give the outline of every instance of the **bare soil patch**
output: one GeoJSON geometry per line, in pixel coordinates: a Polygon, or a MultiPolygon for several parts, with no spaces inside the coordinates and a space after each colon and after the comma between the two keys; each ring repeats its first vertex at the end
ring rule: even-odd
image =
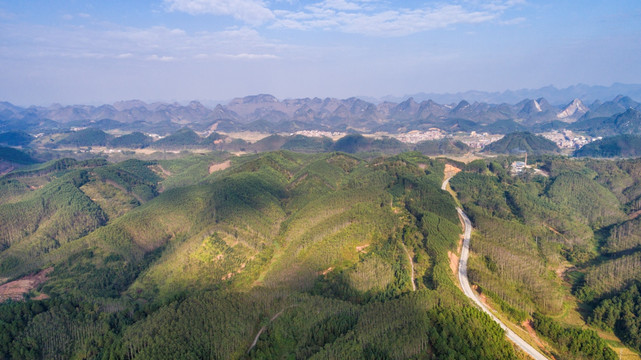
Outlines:
{"type": "Polygon", "coordinates": [[[445,164],[444,175],[446,179],[450,177],[452,177],[461,171],[462,170],[450,164],[445,164]]]}
{"type": "Polygon", "coordinates": [[[320,272],[320,275],[327,275],[329,272],[333,271],[334,267],[330,267],[320,272]]]}
{"type": "Polygon", "coordinates": [[[367,253],[367,251],[365,249],[370,246],[370,244],[366,244],[364,245],[355,247],[357,248],[355,249],[359,252],[367,253]]]}
{"type": "Polygon", "coordinates": [[[227,160],[221,163],[215,163],[210,165],[209,170],[209,174],[211,174],[214,172],[224,170],[230,167],[231,165],[231,161],[229,160],[227,160]]]}
{"type": "Polygon", "coordinates": [[[162,165],[158,164],[157,166],[158,168],[164,176],[164,177],[168,177],[172,175],[173,174],[169,171],[163,168],[162,165]]]}
{"type": "MultiPolygon", "coordinates": [[[[29,275],[13,281],[4,284],[0,286],[0,302],[3,302],[9,299],[16,301],[20,301],[24,299],[24,295],[28,293],[36,288],[47,280],[47,275],[53,271],[53,267],[50,267],[35,274],[29,275]]],[[[42,294],[35,299],[41,298],[40,299],[48,297],[45,294],[42,294]]]]}
{"type": "Polygon", "coordinates": [[[456,277],[458,269],[459,257],[458,255],[450,251],[448,251],[448,256],[450,264],[449,264],[452,271],[452,272],[455,276],[456,277]]]}
{"type": "Polygon", "coordinates": [[[547,348],[545,344],[539,339],[535,331],[532,326],[531,321],[530,319],[529,319],[522,322],[521,325],[528,333],[530,336],[541,349],[545,349],[547,348]]]}
{"type": "Polygon", "coordinates": [[[564,280],[565,280],[565,275],[569,269],[574,269],[576,268],[569,263],[560,263],[558,267],[554,269],[555,273],[559,279],[564,280]]]}
{"type": "Polygon", "coordinates": [[[629,219],[633,219],[639,216],[640,214],[641,216],[641,210],[639,210],[634,212],[629,215],[629,219]]]}

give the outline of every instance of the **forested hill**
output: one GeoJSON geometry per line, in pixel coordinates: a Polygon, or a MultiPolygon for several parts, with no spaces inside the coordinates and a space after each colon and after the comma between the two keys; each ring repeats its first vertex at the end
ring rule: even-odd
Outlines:
{"type": "MultiPolygon", "coordinates": [[[[126,359],[172,358],[295,358],[520,359],[500,328],[487,316],[472,306],[455,284],[456,255],[461,229],[454,198],[440,187],[447,168],[448,175],[462,169],[449,183],[474,225],[468,269],[469,280],[487,304],[516,326],[531,326],[547,355],[567,359],[616,359],[618,352],[635,356],[626,346],[641,351],[638,319],[641,216],[641,161],[580,159],[545,155],[529,157],[529,167],[517,174],[509,173],[513,157],[498,156],[465,164],[410,152],[367,160],[342,152],[309,154],[281,151],[237,156],[224,152],[184,155],[176,159],[111,163],[101,159],[84,160],[64,159],[24,167],[0,177],[0,282],[0,300],[20,298],[20,288],[26,293],[26,301],[0,302],[0,358],[31,359],[103,358],[126,359]]],[[[340,146],[374,147],[374,143],[354,136],[340,146]]],[[[306,149],[309,143],[293,141],[290,146],[306,149]]],[[[273,137],[268,141],[278,144],[284,139],[273,137]]]]}
{"type": "Polygon", "coordinates": [[[452,358],[503,359],[517,358],[514,350],[488,316],[471,307],[455,285],[447,251],[455,251],[460,229],[453,198],[440,188],[445,164],[412,152],[368,161],[342,153],[307,155],[284,151],[230,158],[228,154],[193,155],[178,160],[148,161],[131,160],[113,165],[99,160],[81,162],[67,159],[27,168],[0,178],[0,276],[5,282],[53,266],[45,283],[26,295],[30,298],[45,299],[3,303],[0,308],[0,358],[140,358],[270,358],[292,356],[299,358],[452,358]]]}
{"type": "Polygon", "coordinates": [[[617,358],[617,353],[622,352],[632,358],[638,356],[620,344],[614,345],[618,352],[613,352],[597,334],[597,329],[605,337],[615,340],[615,334],[625,345],[641,351],[641,326],[637,320],[640,314],[638,286],[641,276],[638,270],[641,263],[640,243],[641,220],[638,216],[641,206],[641,160],[616,160],[570,159],[565,157],[536,156],[529,158],[529,165],[542,171],[536,172],[527,169],[517,175],[509,175],[509,159],[498,157],[488,161],[478,160],[469,164],[449,182],[457,193],[476,230],[471,243],[473,255],[468,264],[469,280],[477,286],[488,301],[516,323],[530,320],[534,330],[550,343],[555,358],[617,358]]]}
{"type": "Polygon", "coordinates": [[[573,153],[578,157],[601,157],[605,158],[612,157],[636,157],[641,156],[641,136],[635,135],[619,135],[598,140],[585,145],[573,153]]]}
{"type": "Polygon", "coordinates": [[[10,147],[0,146],[0,162],[6,162],[26,165],[27,164],[33,164],[37,162],[37,160],[33,159],[30,155],[25,152],[21,150],[10,147]]]}
{"type": "Polygon", "coordinates": [[[558,146],[553,142],[539,135],[537,135],[527,132],[515,132],[506,135],[501,139],[486,146],[483,151],[487,152],[503,154],[517,154],[526,152],[529,154],[537,154],[554,153],[559,152],[558,146]]]}

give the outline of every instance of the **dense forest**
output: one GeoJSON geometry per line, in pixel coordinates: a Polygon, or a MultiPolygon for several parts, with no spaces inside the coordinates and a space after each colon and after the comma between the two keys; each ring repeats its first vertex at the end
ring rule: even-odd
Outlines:
{"type": "Polygon", "coordinates": [[[27,301],[7,300],[0,305],[0,357],[20,359],[249,358],[402,358],[477,359],[518,358],[499,327],[486,315],[469,304],[456,287],[447,252],[455,250],[460,230],[453,197],[440,189],[445,163],[414,152],[368,161],[340,152],[309,155],[284,151],[230,158],[225,152],[190,156],[174,160],[149,161],[131,160],[114,164],[101,160],[81,161],[66,159],[34,165],[6,174],[0,182],[1,194],[0,275],[8,282],[48,268],[46,281],[26,294],[27,301]],[[210,173],[211,164],[230,164],[210,173]]]}
{"type": "Polygon", "coordinates": [[[575,151],[574,155],[578,157],[600,157],[604,158],[617,157],[638,157],[641,153],[641,138],[637,135],[619,135],[605,138],[590,143],[575,151]]]}
{"type": "MultiPolygon", "coordinates": [[[[518,174],[510,173],[512,157],[500,157],[463,163],[427,157],[416,151],[381,157],[375,153],[395,142],[366,139],[357,135],[334,142],[324,140],[312,145],[351,151],[369,148],[368,160],[345,152],[306,153],[311,147],[306,137],[270,137],[263,141],[264,146],[290,147],[301,152],[280,151],[236,156],[223,152],[188,154],[169,160],[128,160],[113,164],[102,159],[63,159],[24,166],[0,177],[0,284],[22,279],[38,279],[23,299],[11,297],[0,304],[0,358],[30,359],[239,358],[393,358],[398,359],[521,358],[497,324],[467,301],[458,288],[450,257],[456,253],[462,227],[455,209],[458,201],[474,223],[468,277],[483,299],[513,324],[530,323],[548,354],[558,358],[615,359],[617,346],[602,339],[599,332],[615,335],[627,346],[641,352],[639,283],[641,211],[641,160],[594,160],[542,155],[530,157],[530,167],[518,174]],[[462,169],[449,183],[457,198],[440,189],[446,167],[462,169]]],[[[435,143],[422,145],[433,150],[457,144],[435,143]]],[[[148,140],[136,135],[132,142],[148,140]]]]}
{"type": "Polygon", "coordinates": [[[641,264],[638,211],[640,207],[641,191],[640,182],[641,160],[581,160],[550,156],[530,158],[530,167],[541,169],[537,173],[529,169],[517,175],[507,173],[512,158],[495,158],[490,161],[478,160],[470,163],[450,182],[477,229],[470,244],[473,251],[468,270],[470,279],[489,300],[509,318],[516,322],[532,319],[533,327],[542,337],[555,344],[553,352],[561,357],[582,358],[617,358],[614,354],[600,350],[604,348],[594,330],[612,331],[627,345],[639,351],[638,326],[635,319],[641,315],[636,282],[641,280],[638,269],[641,264]],[[578,301],[576,317],[571,319],[567,308],[578,301]],[[587,345],[574,342],[578,339],[589,342],[590,353],[583,350],[587,345]],[[587,325],[592,325],[592,333],[580,333],[587,325]]]}
{"type": "Polygon", "coordinates": [[[545,137],[528,132],[512,132],[499,140],[487,145],[483,150],[485,152],[507,154],[517,154],[522,153],[535,154],[556,153],[560,150],[554,142],[545,138],[545,137]]]}

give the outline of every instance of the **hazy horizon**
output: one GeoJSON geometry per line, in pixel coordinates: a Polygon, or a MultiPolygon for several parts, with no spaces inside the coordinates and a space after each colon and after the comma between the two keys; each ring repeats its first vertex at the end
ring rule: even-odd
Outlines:
{"type": "Polygon", "coordinates": [[[77,104],[99,104],[131,99],[165,102],[199,100],[210,104],[248,95],[267,93],[280,99],[312,97],[400,97],[416,93],[453,93],[471,91],[502,92],[508,90],[535,89],[551,85],[559,89],[578,84],[609,86],[614,83],[641,84],[641,4],[634,1],[603,2],[597,1],[574,2],[507,0],[487,1],[467,0],[442,2],[424,1],[393,2],[373,0],[335,0],[313,1],[277,0],[150,0],[127,3],[90,1],[62,3],[38,0],[27,3],[0,1],[0,100],[22,105],[77,104]]]}

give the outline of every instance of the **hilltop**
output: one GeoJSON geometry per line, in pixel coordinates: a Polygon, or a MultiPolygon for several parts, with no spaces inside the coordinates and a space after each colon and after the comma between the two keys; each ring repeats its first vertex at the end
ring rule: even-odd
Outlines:
{"type": "Polygon", "coordinates": [[[541,136],[526,132],[517,132],[508,134],[501,139],[486,146],[483,151],[486,152],[506,154],[519,154],[524,153],[533,154],[556,153],[560,150],[555,143],[541,136]]]}

